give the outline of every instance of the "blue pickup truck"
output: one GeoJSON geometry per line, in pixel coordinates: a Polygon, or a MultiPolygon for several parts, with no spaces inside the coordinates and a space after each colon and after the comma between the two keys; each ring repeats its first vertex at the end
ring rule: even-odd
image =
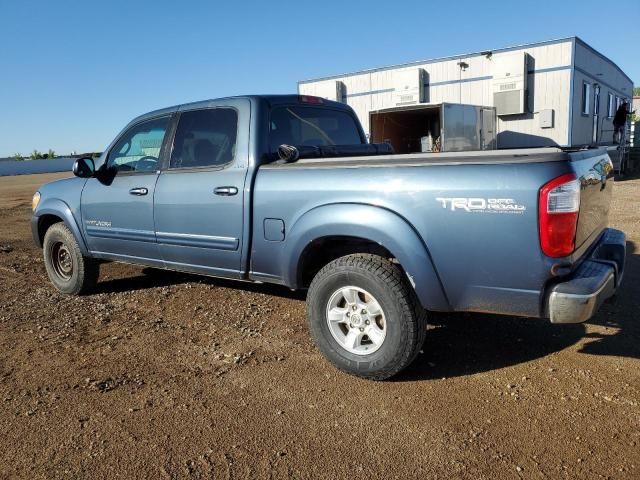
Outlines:
{"type": "Polygon", "coordinates": [[[351,107],[315,97],[286,95],[234,97],[176,106],[141,115],[126,126],[96,162],[85,157],[74,164],[75,177],[43,185],[33,198],[32,232],[36,244],[43,248],[46,270],[53,285],[64,294],[87,294],[97,281],[101,262],[117,261],[245,281],[273,283],[307,291],[308,328],[317,346],[337,368],[369,379],[388,379],[410,364],[422,347],[430,312],[486,312],[548,319],[555,324],[587,321],[605,299],[611,296],[622,281],[625,257],[625,235],[607,226],[612,186],[612,164],[605,151],[597,149],[569,150],[553,149],[393,155],[387,145],[370,145],[351,107]]]}

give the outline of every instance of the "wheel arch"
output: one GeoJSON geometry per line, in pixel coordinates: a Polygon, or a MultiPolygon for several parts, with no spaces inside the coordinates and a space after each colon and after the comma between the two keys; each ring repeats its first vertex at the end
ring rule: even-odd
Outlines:
{"type": "Polygon", "coordinates": [[[373,253],[395,259],[402,269],[413,287],[423,307],[432,310],[447,311],[451,309],[445,291],[436,271],[427,248],[422,239],[410,224],[398,214],[385,208],[373,205],[352,203],[325,204],[310,210],[300,217],[290,229],[284,256],[285,261],[284,276],[285,284],[293,288],[307,288],[309,279],[309,259],[315,255],[329,260],[324,264],[338,257],[353,253],[373,253]]]}
{"type": "Polygon", "coordinates": [[[63,222],[72,233],[78,244],[83,255],[90,256],[80,229],[70,208],[66,203],[58,199],[49,199],[39,206],[32,220],[32,231],[35,243],[41,248],[43,244],[45,233],[53,224],[63,222]]]}

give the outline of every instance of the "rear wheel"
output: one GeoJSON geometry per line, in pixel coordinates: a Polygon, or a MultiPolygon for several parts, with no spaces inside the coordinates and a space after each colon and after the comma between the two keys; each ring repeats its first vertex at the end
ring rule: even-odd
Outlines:
{"type": "Polygon", "coordinates": [[[95,287],[99,273],[99,265],[97,261],[83,256],[76,240],[71,231],[62,223],[56,223],[49,228],[45,234],[43,245],[44,260],[45,266],[49,279],[59,291],[66,294],[77,295],[87,293],[95,287]]]}
{"type": "Polygon", "coordinates": [[[320,270],[311,283],[307,299],[307,313],[309,328],[314,341],[323,354],[338,368],[356,376],[377,380],[384,380],[398,373],[412,362],[422,346],[426,332],[426,313],[419,304],[413,290],[409,285],[400,268],[382,257],[368,254],[353,254],[333,261],[320,270]]]}

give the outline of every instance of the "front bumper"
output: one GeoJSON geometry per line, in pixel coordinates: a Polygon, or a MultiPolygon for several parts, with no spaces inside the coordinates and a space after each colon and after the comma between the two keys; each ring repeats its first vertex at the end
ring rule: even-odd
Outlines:
{"type": "Polygon", "coordinates": [[[626,240],[624,232],[613,229],[607,229],[591,254],[567,279],[553,286],[550,290],[548,298],[548,312],[551,323],[565,324],[570,323],[581,323],[592,317],[603,302],[614,294],[621,282],[623,277],[626,251],[626,240]]]}
{"type": "Polygon", "coordinates": [[[42,244],[39,233],[39,217],[35,215],[32,215],[30,223],[33,241],[38,248],[42,248],[42,244]]]}

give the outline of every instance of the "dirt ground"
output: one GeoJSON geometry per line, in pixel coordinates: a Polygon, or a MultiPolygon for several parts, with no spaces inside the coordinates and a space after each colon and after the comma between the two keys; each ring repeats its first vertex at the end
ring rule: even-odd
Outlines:
{"type": "Polygon", "coordinates": [[[312,346],[305,327],[304,295],[273,287],[236,283],[117,264],[103,265],[98,293],[77,299],[57,294],[46,278],[40,252],[32,244],[29,225],[31,195],[38,185],[59,175],[0,178],[0,478],[455,478],[486,479],[549,478],[640,478],[640,180],[616,181],[611,224],[626,231],[629,241],[626,277],[617,297],[603,306],[594,320],[582,325],[553,326],[542,320],[480,315],[457,315],[431,325],[422,354],[406,372],[393,381],[378,383],[356,379],[333,369],[312,346]]]}

